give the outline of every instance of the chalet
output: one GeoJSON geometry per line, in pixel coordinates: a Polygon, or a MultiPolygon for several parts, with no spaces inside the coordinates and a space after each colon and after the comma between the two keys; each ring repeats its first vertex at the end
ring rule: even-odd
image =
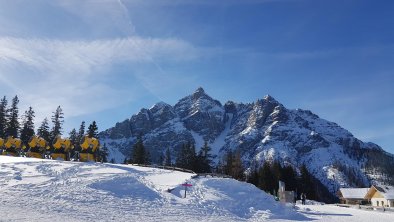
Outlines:
{"type": "Polygon", "coordinates": [[[367,199],[371,201],[371,205],[373,206],[380,207],[394,207],[394,187],[390,186],[380,186],[372,185],[365,197],[365,199],[367,199]]]}
{"type": "Polygon", "coordinates": [[[338,196],[341,204],[353,204],[351,205],[360,204],[366,204],[368,203],[367,199],[365,199],[366,194],[367,194],[370,188],[340,188],[340,189],[337,193],[338,196]]]}

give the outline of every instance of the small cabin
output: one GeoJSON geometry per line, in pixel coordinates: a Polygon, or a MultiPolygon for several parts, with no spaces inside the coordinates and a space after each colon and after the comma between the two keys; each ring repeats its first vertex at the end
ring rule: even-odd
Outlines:
{"type": "Polygon", "coordinates": [[[342,204],[357,205],[357,204],[361,205],[368,204],[368,201],[365,197],[370,189],[371,188],[339,188],[341,189],[337,192],[337,196],[339,197],[341,205],[342,204]]]}
{"type": "Polygon", "coordinates": [[[372,185],[365,197],[365,199],[367,199],[371,201],[371,205],[377,207],[394,207],[394,187],[390,186],[382,186],[372,185]]]}

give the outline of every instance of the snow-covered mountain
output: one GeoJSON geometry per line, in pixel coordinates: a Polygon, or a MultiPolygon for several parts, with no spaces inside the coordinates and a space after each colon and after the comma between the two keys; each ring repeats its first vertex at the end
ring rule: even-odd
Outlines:
{"type": "Polygon", "coordinates": [[[392,179],[380,175],[390,172],[394,164],[394,157],[375,144],[371,143],[366,143],[356,138],[352,134],[335,123],[322,119],[311,111],[299,109],[293,110],[286,108],[272,97],[267,96],[252,103],[237,103],[230,101],[223,104],[206,94],[202,88],[198,88],[193,94],[183,98],[174,106],[161,102],[148,109],[142,109],[139,113],[107,130],[100,133],[100,140],[111,150],[111,157],[120,162],[131,153],[131,148],[138,136],[143,135],[145,145],[150,151],[153,161],[158,161],[160,156],[170,147],[173,157],[185,142],[194,142],[197,148],[201,147],[205,140],[209,143],[218,159],[229,150],[240,152],[244,163],[247,167],[256,163],[261,164],[265,161],[277,160],[285,164],[289,164],[297,168],[305,164],[310,172],[333,193],[340,186],[368,186],[372,182],[392,181],[392,179]]]}

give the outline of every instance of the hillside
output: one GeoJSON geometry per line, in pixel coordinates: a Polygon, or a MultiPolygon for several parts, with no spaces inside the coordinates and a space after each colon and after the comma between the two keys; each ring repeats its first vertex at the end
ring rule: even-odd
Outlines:
{"type": "Polygon", "coordinates": [[[244,165],[248,167],[255,163],[261,164],[265,161],[277,160],[284,164],[298,168],[305,163],[309,171],[333,194],[338,187],[351,187],[368,186],[372,183],[393,183],[393,177],[394,157],[375,144],[364,142],[356,138],[348,131],[337,124],[323,119],[310,111],[299,109],[292,110],[285,107],[271,96],[267,96],[253,103],[237,103],[230,101],[223,104],[206,94],[202,88],[198,88],[194,93],[181,99],[174,106],[161,102],[156,104],[149,109],[144,109],[130,118],[105,131],[100,133],[101,142],[110,148],[112,158],[119,162],[123,161],[124,157],[130,155],[131,148],[139,135],[143,135],[144,143],[151,153],[153,161],[157,163],[165,150],[169,147],[174,158],[184,143],[194,142],[199,149],[206,140],[212,148],[217,161],[229,150],[241,153],[244,165]]]}

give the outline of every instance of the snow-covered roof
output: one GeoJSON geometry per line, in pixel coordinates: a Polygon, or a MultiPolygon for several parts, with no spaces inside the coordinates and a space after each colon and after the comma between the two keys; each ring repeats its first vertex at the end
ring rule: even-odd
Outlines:
{"type": "Polygon", "coordinates": [[[369,188],[340,188],[340,192],[341,192],[343,198],[348,199],[364,199],[369,190],[369,188]]]}
{"type": "Polygon", "coordinates": [[[390,200],[394,199],[394,187],[390,186],[374,186],[384,197],[384,198],[388,200],[389,198],[390,200]]]}

